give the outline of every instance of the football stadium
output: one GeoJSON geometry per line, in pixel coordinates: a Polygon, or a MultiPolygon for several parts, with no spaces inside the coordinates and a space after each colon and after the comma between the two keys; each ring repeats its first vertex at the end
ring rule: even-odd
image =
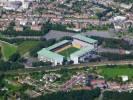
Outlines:
{"type": "Polygon", "coordinates": [[[69,63],[69,61],[73,61],[74,64],[78,64],[85,61],[87,59],[91,59],[91,55],[97,50],[97,45],[98,41],[85,36],[80,34],[78,34],[71,37],[74,39],[70,40],[63,40],[47,48],[43,48],[43,49],[37,52],[38,56],[38,58],[40,61],[44,61],[44,62],[48,61],[52,62],[54,66],[58,65],[62,65],[64,60],[67,60],[69,63]]]}

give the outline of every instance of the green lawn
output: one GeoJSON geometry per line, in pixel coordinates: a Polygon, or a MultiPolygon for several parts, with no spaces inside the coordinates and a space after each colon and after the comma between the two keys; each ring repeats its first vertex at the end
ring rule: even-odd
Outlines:
{"type": "Polygon", "coordinates": [[[80,49],[73,47],[71,47],[67,49],[63,51],[62,51],[58,53],[66,57],[69,57],[70,55],[71,54],[79,50],[80,49]]]}
{"type": "Polygon", "coordinates": [[[21,54],[26,54],[24,53],[28,52],[33,48],[37,46],[40,42],[38,41],[25,41],[21,43],[18,45],[18,50],[20,53],[21,54]]]}
{"type": "Polygon", "coordinates": [[[105,77],[105,78],[112,79],[119,77],[123,75],[127,75],[130,79],[131,78],[133,77],[133,69],[131,68],[125,67],[119,68],[121,67],[116,68],[118,67],[114,68],[102,68],[98,70],[98,74],[99,73],[105,77]]]}
{"type": "Polygon", "coordinates": [[[6,60],[8,60],[10,56],[16,52],[17,51],[17,47],[15,45],[7,43],[8,42],[0,41],[1,50],[3,58],[6,60]]]}

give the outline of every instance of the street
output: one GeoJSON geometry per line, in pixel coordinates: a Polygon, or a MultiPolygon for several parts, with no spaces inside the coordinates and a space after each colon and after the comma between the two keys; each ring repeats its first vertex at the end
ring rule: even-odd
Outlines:
{"type": "Polygon", "coordinates": [[[73,65],[59,66],[53,66],[55,67],[47,66],[46,68],[46,66],[39,68],[41,67],[35,68],[28,68],[15,70],[11,70],[6,72],[0,72],[2,74],[10,74],[8,75],[13,74],[18,74],[19,72],[19,74],[23,73],[27,73],[41,71],[54,71],[59,70],[63,68],[71,69],[78,68],[82,68],[87,66],[90,67],[98,66],[101,67],[99,66],[112,65],[126,65],[130,64],[133,65],[133,60],[123,60],[119,61],[111,61],[97,62],[93,62],[81,64],[73,65]]]}

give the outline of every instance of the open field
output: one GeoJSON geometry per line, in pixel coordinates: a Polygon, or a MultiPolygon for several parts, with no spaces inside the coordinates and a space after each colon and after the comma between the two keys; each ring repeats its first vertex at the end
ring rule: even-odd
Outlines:
{"type": "Polygon", "coordinates": [[[69,57],[70,55],[71,54],[79,50],[80,49],[73,47],[69,47],[71,48],[66,49],[63,51],[62,51],[58,53],[66,57],[69,57]]]}
{"type": "Polygon", "coordinates": [[[19,54],[23,54],[27,52],[31,49],[37,46],[40,42],[38,41],[25,41],[21,43],[18,45],[18,51],[21,53],[19,54]]]}
{"type": "Polygon", "coordinates": [[[109,79],[113,79],[121,76],[124,75],[129,76],[127,77],[132,78],[133,76],[133,69],[128,67],[129,66],[124,65],[126,66],[124,67],[119,68],[121,67],[109,68],[105,67],[107,68],[100,68],[97,72],[102,75],[106,78],[109,79]]]}
{"type": "Polygon", "coordinates": [[[10,56],[16,52],[17,51],[17,47],[15,45],[7,43],[8,42],[0,41],[1,51],[2,55],[5,60],[8,60],[10,56]]]}

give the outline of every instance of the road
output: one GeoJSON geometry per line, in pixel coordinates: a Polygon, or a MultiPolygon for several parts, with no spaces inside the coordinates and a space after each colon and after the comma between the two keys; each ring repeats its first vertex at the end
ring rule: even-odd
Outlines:
{"type": "MultiPolygon", "coordinates": [[[[102,31],[98,31],[94,30],[94,31],[83,32],[80,34],[82,34],[90,36],[95,36],[107,38],[116,38],[115,35],[115,33],[114,32],[102,31]]],[[[69,32],[65,32],[52,30],[51,31],[43,37],[47,38],[45,39],[50,39],[54,38],[59,39],[62,37],[67,36],[72,36],[76,34],[77,33],[69,32]]]]}
{"type": "Polygon", "coordinates": [[[3,38],[12,39],[30,39],[39,40],[43,37],[41,36],[17,36],[13,37],[15,36],[12,36],[8,37],[10,36],[6,36],[3,38]]]}
{"type": "MultiPolygon", "coordinates": [[[[52,39],[54,38],[58,40],[59,39],[65,36],[72,36],[76,34],[77,33],[71,32],[65,32],[61,31],[51,30],[49,33],[43,36],[17,36],[15,37],[11,36],[13,37],[9,36],[11,37],[7,36],[3,38],[12,39],[31,39],[40,40],[41,38],[52,39]]],[[[95,31],[82,32],[81,34],[91,36],[95,36],[107,38],[115,38],[114,35],[115,37],[115,33],[106,31],[97,31],[93,30],[95,31]]]]}
{"type": "MultiPolygon", "coordinates": [[[[12,39],[32,39],[39,40],[43,38],[49,39],[53,39],[54,38],[58,40],[59,39],[65,36],[72,36],[76,34],[77,33],[71,32],[66,32],[60,31],[53,30],[49,31],[49,33],[43,36],[20,36],[12,37],[14,36],[10,37],[12,36],[9,37],[7,36],[3,38],[12,39]]],[[[117,39],[118,38],[115,32],[111,31],[100,31],[92,30],[94,31],[81,32],[81,34],[90,36],[94,36],[106,38],[116,38],[117,39]]],[[[127,36],[126,35],[124,39],[128,41],[133,44],[133,38],[127,36]]]]}
{"type": "Polygon", "coordinates": [[[20,74],[23,73],[21,74],[26,73],[34,72],[41,71],[53,71],[60,70],[62,68],[72,69],[77,68],[82,68],[87,66],[92,67],[97,66],[112,65],[126,65],[130,64],[133,65],[133,60],[126,60],[128,61],[124,60],[126,61],[112,61],[98,62],[87,63],[74,65],[59,66],[53,67],[48,67],[34,68],[30,68],[15,70],[13,70],[5,72],[0,72],[0,74],[10,74],[8,75],[13,74],[20,74]]]}
{"type": "MultiPolygon", "coordinates": [[[[120,54],[120,49],[114,48],[105,48],[99,47],[98,49],[98,53],[107,52],[107,53],[120,54]]],[[[121,50],[128,51],[131,53],[133,53],[133,50],[125,50],[123,49],[121,50]]]]}

